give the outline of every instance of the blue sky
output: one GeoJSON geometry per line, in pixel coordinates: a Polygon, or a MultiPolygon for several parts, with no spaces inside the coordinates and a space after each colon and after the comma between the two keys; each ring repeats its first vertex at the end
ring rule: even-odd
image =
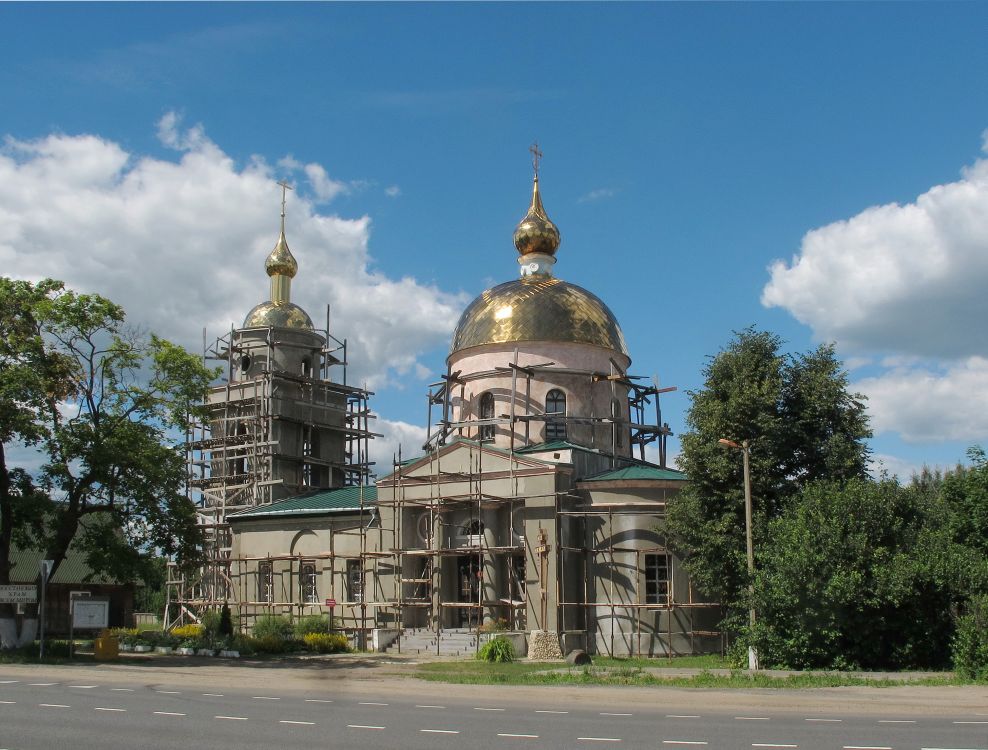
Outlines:
{"type": "Polygon", "coordinates": [[[407,450],[421,439],[427,385],[441,372],[451,329],[461,308],[485,287],[518,274],[510,234],[527,207],[531,175],[528,147],[537,138],[543,150],[542,186],[546,209],[563,234],[556,275],[593,290],[621,320],[634,360],[633,371],[681,388],[663,401],[664,416],[677,432],[705,361],[747,324],[778,332],[795,352],[832,339],[873,406],[874,450],[893,471],[963,460],[965,447],[988,439],[988,339],[982,290],[988,282],[988,74],[988,7],[981,3],[638,4],[215,4],[0,4],[0,273],[30,278],[52,275],[125,303],[132,320],[196,348],[204,325],[214,337],[268,294],[261,264],[276,236],[280,177],[297,185],[289,204],[289,242],[301,266],[293,294],[318,321],[331,302],[335,332],[350,339],[355,377],[375,389],[385,454],[404,438],[407,450]]]}

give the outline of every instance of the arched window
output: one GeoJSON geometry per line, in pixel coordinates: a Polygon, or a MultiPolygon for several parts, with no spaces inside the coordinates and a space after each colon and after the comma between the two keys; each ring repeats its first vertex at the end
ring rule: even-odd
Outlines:
{"type": "MultiPolygon", "coordinates": [[[[494,419],[494,395],[490,392],[486,392],[481,395],[479,399],[478,418],[482,420],[494,419]]],[[[479,440],[484,441],[494,440],[495,435],[495,424],[481,424],[479,431],[479,440]]]]}
{"type": "Polygon", "coordinates": [[[248,374],[252,363],[252,357],[248,354],[244,354],[240,359],[240,367],[241,373],[244,377],[248,374]]]}
{"type": "Polygon", "coordinates": [[[623,419],[621,399],[617,398],[613,398],[611,405],[611,415],[613,422],[613,428],[615,435],[615,444],[617,448],[622,448],[624,444],[624,437],[627,427],[623,419]]]}
{"type": "Polygon", "coordinates": [[[560,389],[551,389],[546,396],[545,414],[547,418],[545,428],[545,440],[565,440],[567,436],[566,423],[563,419],[554,420],[552,416],[561,417],[566,417],[566,396],[560,389]]]}
{"type": "Polygon", "coordinates": [[[301,375],[306,378],[312,377],[312,363],[310,357],[304,357],[301,361],[301,375]]]}

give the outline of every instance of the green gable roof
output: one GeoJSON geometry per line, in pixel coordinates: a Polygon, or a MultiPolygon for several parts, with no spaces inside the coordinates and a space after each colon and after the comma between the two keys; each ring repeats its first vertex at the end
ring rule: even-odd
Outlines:
{"type": "Polygon", "coordinates": [[[676,470],[639,464],[629,466],[605,472],[582,480],[586,482],[630,480],[649,480],[686,481],[686,475],[682,472],[676,470]]]}
{"type": "Polygon", "coordinates": [[[368,486],[355,486],[326,490],[303,494],[273,503],[238,512],[227,516],[231,520],[262,518],[272,518],[292,516],[321,515],[327,513],[353,511],[360,511],[362,501],[364,508],[377,504],[377,486],[368,486]]]}

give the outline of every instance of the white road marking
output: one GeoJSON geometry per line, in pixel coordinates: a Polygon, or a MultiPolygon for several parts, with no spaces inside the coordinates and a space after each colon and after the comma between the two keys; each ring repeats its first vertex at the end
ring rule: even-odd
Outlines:
{"type": "Polygon", "coordinates": [[[906,724],[912,724],[916,723],[916,720],[878,720],[878,723],[882,723],[899,724],[897,723],[906,724]]]}
{"type": "Polygon", "coordinates": [[[244,721],[248,720],[248,717],[232,716],[218,715],[213,717],[214,719],[221,720],[231,720],[244,721]]]}
{"type": "Polygon", "coordinates": [[[589,737],[578,737],[577,740],[582,741],[608,742],[619,742],[622,740],[619,738],[589,737]]]}
{"type": "Polygon", "coordinates": [[[745,720],[762,721],[766,721],[770,720],[770,717],[761,717],[739,716],[735,716],[734,719],[737,720],[745,720]]]}
{"type": "Polygon", "coordinates": [[[160,690],[158,690],[154,692],[156,692],[160,694],[180,694],[180,691],[160,690]]]}
{"type": "Polygon", "coordinates": [[[568,714],[568,711],[548,710],[535,710],[534,713],[553,714],[568,714]]]}
{"type": "Polygon", "coordinates": [[[538,735],[528,734],[497,733],[497,736],[501,737],[510,738],[514,738],[535,739],[539,737],[538,735]]]}
{"type": "Polygon", "coordinates": [[[843,746],[843,750],[892,750],[892,748],[887,746],[843,746]]]}
{"type": "Polygon", "coordinates": [[[954,724],[975,724],[979,725],[988,724],[988,721],[953,721],[954,724]]]}
{"type": "Polygon", "coordinates": [[[224,697],[224,695],[222,694],[206,693],[201,694],[204,696],[213,697],[224,697]]]}
{"type": "Polygon", "coordinates": [[[708,744],[706,741],[696,741],[674,740],[664,740],[662,744],[675,745],[686,745],[690,746],[699,745],[704,746],[708,744]]]}
{"type": "Polygon", "coordinates": [[[985,750],[978,748],[941,748],[929,747],[925,747],[920,750],[985,750]]]}
{"type": "Polygon", "coordinates": [[[99,686],[95,685],[68,685],[67,687],[74,689],[93,689],[99,686]]]}
{"type": "Polygon", "coordinates": [[[417,705],[414,707],[418,708],[437,709],[445,709],[445,706],[433,705],[417,705]]]}
{"type": "Polygon", "coordinates": [[[332,700],[322,699],[305,699],[305,702],[318,703],[330,703],[334,702],[332,700]]]}
{"type": "Polygon", "coordinates": [[[459,734],[460,732],[456,730],[430,729],[421,729],[420,732],[424,733],[447,734],[459,734]]]}
{"type": "Polygon", "coordinates": [[[66,708],[70,708],[70,706],[63,704],[51,704],[43,703],[38,705],[41,707],[66,708]]]}
{"type": "Polygon", "coordinates": [[[126,709],[113,707],[94,707],[94,710],[98,711],[111,712],[126,712],[126,709]]]}
{"type": "Polygon", "coordinates": [[[110,688],[111,691],[126,692],[134,692],[134,689],[126,688],[110,688]]]}
{"type": "Polygon", "coordinates": [[[44,687],[56,685],[60,683],[52,682],[46,682],[42,683],[29,683],[29,686],[44,686],[44,687]]]}
{"type": "Polygon", "coordinates": [[[156,715],[171,716],[176,716],[183,717],[187,715],[185,713],[169,712],[157,711],[151,712],[156,715]]]}
{"type": "Polygon", "coordinates": [[[376,702],[358,702],[358,705],[381,706],[386,706],[390,705],[388,703],[376,702]]]}
{"type": "Polygon", "coordinates": [[[602,712],[598,715],[605,716],[632,716],[632,713],[616,713],[606,712],[602,712]]]}
{"type": "Polygon", "coordinates": [[[505,709],[503,708],[496,708],[478,707],[474,707],[473,710],[484,711],[494,711],[496,712],[501,711],[505,711],[505,709]]]}
{"type": "Polygon", "coordinates": [[[350,728],[360,729],[377,730],[382,730],[386,728],[384,726],[362,725],[358,725],[348,724],[347,727],[350,728]]]}
{"type": "Polygon", "coordinates": [[[689,719],[700,718],[700,715],[666,715],[666,718],[685,718],[689,719]]]}
{"type": "Polygon", "coordinates": [[[9,705],[13,705],[16,703],[13,701],[0,700],[0,704],[9,705]]]}
{"type": "Polygon", "coordinates": [[[805,721],[810,722],[832,722],[834,723],[840,722],[844,721],[840,719],[826,718],[806,718],[805,721]]]}
{"type": "Polygon", "coordinates": [[[280,720],[279,723],[283,724],[292,725],[302,725],[311,726],[315,725],[315,722],[307,721],[284,720],[280,720]]]}
{"type": "Polygon", "coordinates": [[[763,748],[798,748],[798,745],[794,744],[787,744],[765,743],[752,743],[752,747],[763,748]]]}
{"type": "Polygon", "coordinates": [[[0,680],[0,684],[14,684],[20,682],[17,680],[0,680]]]}
{"type": "Polygon", "coordinates": [[[252,696],[252,699],[265,700],[280,700],[280,697],[258,696],[252,696]]]}

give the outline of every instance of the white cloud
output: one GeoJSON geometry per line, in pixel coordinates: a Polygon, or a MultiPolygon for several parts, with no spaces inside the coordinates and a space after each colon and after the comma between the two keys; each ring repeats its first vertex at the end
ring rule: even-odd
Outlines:
{"type": "MultiPolygon", "coordinates": [[[[50,275],[81,291],[100,293],[123,305],[133,323],[141,324],[198,352],[204,325],[213,337],[241,323],[250,307],[268,298],[268,281],[262,265],[277,237],[281,198],[273,168],[258,156],[239,166],[197,126],[182,130],[178,116],[170,112],[157,124],[161,141],[179,152],[174,161],[128,152],[119,144],[91,135],[51,135],[29,142],[8,138],[0,151],[0,268],[5,275],[36,280],[50,275]]],[[[348,218],[318,212],[311,199],[292,193],[288,203],[287,239],[301,267],[292,287],[293,298],[320,325],[325,319],[325,303],[332,303],[333,334],[349,339],[350,379],[378,389],[402,373],[418,373],[420,353],[446,343],[466,298],[408,278],[394,279],[372,268],[368,247],[371,223],[367,216],[348,218]]],[[[326,172],[309,166],[317,183],[326,172]]],[[[327,175],[322,196],[334,190],[327,175]]]]}
{"type": "Polygon", "coordinates": [[[401,188],[397,185],[392,185],[385,188],[385,192],[386,196],[394,198],[401,195],[401,188]]]}
{"type": "Polygon", "coordinates": [[[598,188],[590,191],[577,199],[579,203],[593,202],[613,197],[617,191],[611,188],[598,188]]]}
{"type": "Polygon", "coordinates": [[[797,255],[788,263],[777,261],[770,267],[771,279],[761,294],[763,305],[783,307],[812,329],[819,339],[838,341],[844,351],[872,351],[929,356],[960,357],[988,352],[988,326],[972,324],[985,319],[988,308],[988,208],[988,159],[982,158],[963,171],[960,181],[934,186],[911,203],[870,207],[853,217],[807,232],[797,255]]]}
{"type": "Polygon", "coordinates": [[[393,462],[398,455],[400,446],[402,460],[420,456],[423,452],[422,447],[426,440],[426,428],[399,421],[394,421],[378,418],[372,423],[371,430],[382,435],[370,442],[370,459],[375,462],[374,470],[379,477],[387,476],[393,469],[393,462]]]}
{"type": "Polygon", "coordinates": [[[875,377],[865,378],[854,383],[851,388],[865,394],[873,428],[876,433],[897,432],[907,442],[942,441],[953,440],[968,441],[988,439],[988,358],[971,357],[963,361],[942,367],[898,367],[875,377]]]}
{"type": "Polygon", "coordinates": [[[319,201],[324,203],[330,201],[338,195],[347,192],[347,187],[345,183],[330,179],[324,167],[316,163],[305,164],[304,171],[315,194],[319,201]]]}

